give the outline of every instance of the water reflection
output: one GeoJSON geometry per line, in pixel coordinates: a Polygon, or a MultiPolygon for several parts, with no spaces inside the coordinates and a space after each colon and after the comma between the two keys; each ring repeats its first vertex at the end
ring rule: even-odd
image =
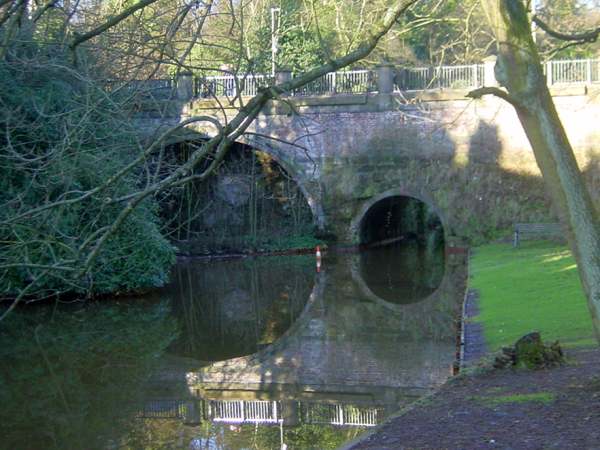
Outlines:
{"type": "MultiPolygon", "coordinates": [[[[462,261],[445,261],[446,269],[439,288],[422,300],[402,303],[403,296],[432,292],[435,275],[404,277],[410,288],[390,278],[394,273],[428,267],[418,246],[408,247],[383,259],[379,250],[366,254],[325,255],[321,272],[316,274],[314,257],[298,256],[211,262],[189,262],[178,266],[171,286],[160,294],[161,299],[137,300],[120,305],[106,303],[63,314],[46,307],[40,317],[34,314],[15,315],[11,327],[0,330],[0,388],[2,445],[12,448],[139,448],[282,449],[336,448],[368,427],[380,423],[387,415],[440,385],[448,378],[455,353],[455,324],[466,279],[462,261]],[[378,273],[386,273],[382,289],[376,288],[378,273]],[[366,296],[363,284],[368,284],[377,297],[366,296]],[[387,293],[399,302],[378,299],[387,293]]],[[[443,262],[443,254],[431,257],[443,262]]]]}
{"type": "Polygon", "coordinates": [[[363,432],[364,428],[343,428],[331,426],[304,424],[288,428],[277,425],[261,425],[257,426],[253,424],[237,425],[226,425],[218,423],[207,422],[195,427],[185,426],[176,421],[169,420],[143,419],[138,422],[139,426],[137,433],[138,439],[120,447],[130,449],[170,448],[197,450],[207,450],[222,449],[233,450],[252,449],[277,450],[308,449],[333,450],[338,448],[347,441],[355,438],[363,432]],[[152,442],[159,445],[149,445],[146,436],[153,436],[152,442]]]}
{"type": "Polygon", "coordinates": [[[376,425],[381,421],[384,411],[382,407],[377,408],[370,405],[355,405],[347,403],[325,403],[305,401],[281,400],[227,400],[194,398],[186,400],[152,400],[145,403],[143,408],[138,412],[138,417],[144,419],[179,419],[187,425],[197,425],[204,421],[209,421],[231,425],[254,424],[270,425],[284,423],[288,426],[301,424],[316,424],[333,425],[349,427],[371,427],[376,425]]]}
{"type": "MultiPolygon", "coordinates": [[[[448,261],[445,277],[443,247],[437,247],[429,254],[416,244],[375,250],[367,254],[329,254],[324,258],[322,271],[315,275],[312,259],[310,272],[316,281],[305,306],[285,334],[270,345],[250,355],[219,361],[185,374],[189,397],[179,404],[183,411],[193,403],[198,425],[191,445],[205,445],[209,448],[247,448],[254,442],[262,442],[255,448],[279,448],[282,442],[289,448],[327,448],[340,446],[351,434],[380,423],[390,413],[436,388],[449,377],[455,357],[456,322],[464,285],[464,267],[460,262],[448,261]],[[401,277],[390,284],[400,289],[400,294],[394,293],[394,299],[410,295],[409,301],[399,301],[391,309],[388,302],[374,301],[352,277],[358,266],[366,274],[361,277],[372,282],[372,275],[387,271],[388,277],[397,272],[399,263],[403,270],[414,272],[415,277],[401,277]],[[439,267],[430,270],[427,264],[436,260],[439,267]],[[420,268],[428,272],[424,275],[417,273],[420,268]],[[254,434],[248,432],[253,424],[254,434]],[[382,251],[389,257],[381,258],[382,251]],[[274,430],[280,427],[279,436],[274,430]],[[308,445],[307,434],[312,439],[308,445]]],[[[159,397],[154,397],[142,414],[148,417],[149,405],[161,404],[159,397]]],[[[190,422],[190,415],[181,412],[180,422],[190,422]]]]}
{"type": "Polygon", "coordinates": [[[93,304],[86,307],[53,308],[41,307],[26,311],[15,311],[0,327],[0,449],[102,449],[136,428],[135,417],[138,403],[145,397],[144,383],[156,368],[156,358],[163,353],[176,334],[176,326],[165,303],[141,304],[93,304]]]}
{"type": "Polygon", "coordinates": [[[273,342],[284,333],[300,314],[312,290],[314,283],[314,260],[304,255],[293,258],[276,257],[223,261],[198,261],[179,264],[175,269],[174,282],[166,291],[172,299],[173,310],[183,328],[181,336],[170,349],[172,353],[205,361],[216,361],[254,353],[273,342]]]}
{"type": "Polygon", "coordinates": [[[383,300],[397,304],[407,304],[417,302],[424,299],[433,293],[441,283],[444,273],[444,249],[443,242],[434,239],[426,242],[415,239],[407,241],[402,241],[389,245],[373,248],[360,254],[359,273],[366,288],[375,296],[383,300]]]}

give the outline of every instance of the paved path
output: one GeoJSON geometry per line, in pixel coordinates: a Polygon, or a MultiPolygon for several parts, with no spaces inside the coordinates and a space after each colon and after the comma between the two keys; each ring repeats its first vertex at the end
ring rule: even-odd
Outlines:
{"type": "Polygon", "coordinates": [[[463,323],[464,331],[464,342],[463,367],[469,367],[482,358],[487,352],[482,325],[473,320],[479,315],[479,295],[477,291],[473,290],[469,290],[466,297],[465,303],[463,323]]]}

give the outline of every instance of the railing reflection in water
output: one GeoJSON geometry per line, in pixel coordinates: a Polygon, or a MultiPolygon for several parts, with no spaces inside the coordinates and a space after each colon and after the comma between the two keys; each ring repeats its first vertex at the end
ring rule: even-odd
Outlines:
{"type": "Polygon", "coordinates": [[[179,400],[166,399],[147,401],[144,406],[138,413],[137,417],[143,419],[180,419],[188,423],[198,423],[205,421],[236,425],[247,424],[299,424],[332,425],[346,427],[372,427],[377,425],[382,421],[384,414],[384,408],[372,406],[361,406],[345,403],[321,403],[315,402],[248,400],[179,400]]]}

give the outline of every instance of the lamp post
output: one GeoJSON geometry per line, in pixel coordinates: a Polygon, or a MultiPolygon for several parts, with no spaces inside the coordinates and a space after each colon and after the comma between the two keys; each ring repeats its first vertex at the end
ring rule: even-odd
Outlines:
{"type": "Polygon", "coordinates": [[[271,24],[272,62],[272,69],[271,73],[273,77],[275,77],[276,67],[276,56],[278,48],[278,36],[280,13],[280,8],[276,7],[271,7],[271,24]]]}
{"type": "MultiPolygon", "coordinates": [[[[531,24],[531,30],[533,42],[536,43],[536,31],[537,27],[535,22],[532,19],[531,24]]],[[[537,7],[537,0],[531,0],[531,17],[535,16],[537,7]]]]}

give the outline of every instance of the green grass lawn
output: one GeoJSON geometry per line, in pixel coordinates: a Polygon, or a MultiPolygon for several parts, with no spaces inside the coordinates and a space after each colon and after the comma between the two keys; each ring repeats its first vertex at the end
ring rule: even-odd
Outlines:
{"type": "Polygon", "coordinates": [[[470,272],[470,286],[480,292],[480,314],[475,320],[483,324],[485,339],[490,351],[494,351],[505,345],[513,344],[522,335],[535,330],[540,331],[544,341],[560,340],[564,346],[591,346],[596,344],[593,334],[592,325],[586,302],[578,276],[575,262],[566,246],[550,242],[524,242],[520,247],[515,249],[509,244],[490,244],[475,248],[472,253],[470,272]]]}

